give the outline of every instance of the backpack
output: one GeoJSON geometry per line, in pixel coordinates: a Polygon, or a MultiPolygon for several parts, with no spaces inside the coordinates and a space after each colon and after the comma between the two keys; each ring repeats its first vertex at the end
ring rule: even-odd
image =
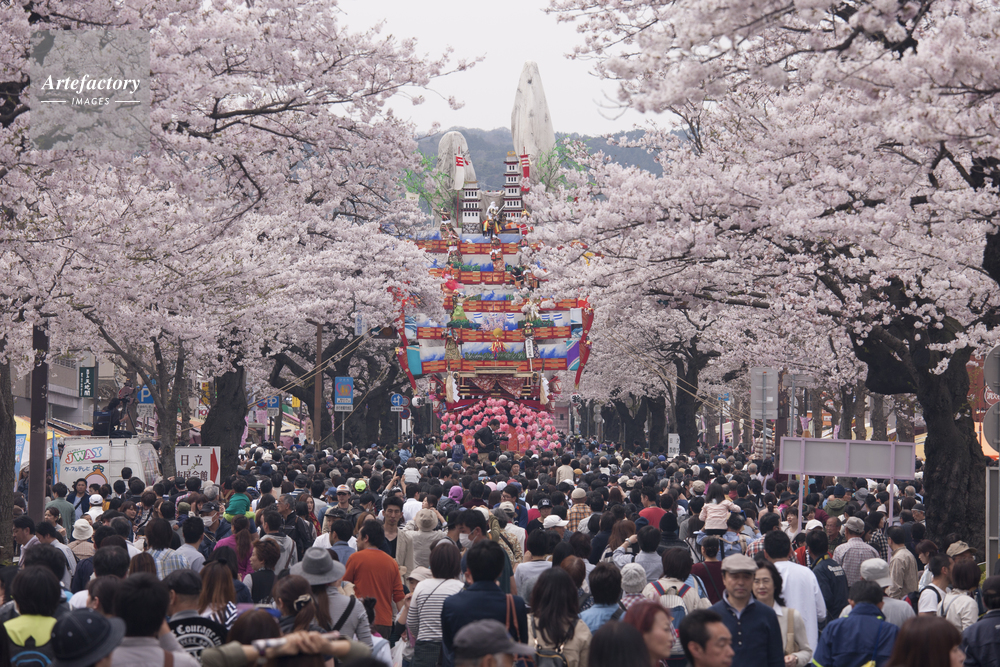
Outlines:
{"type": "Polygon", "coordinates": [[[568,663],[565,657],[562,653],[563,646],[561,645],[554,648],[547,648],[539,645],[538,634],[535,628],[534,617],[531,615],[530,620],[532,628],[532,632],[536,638],[535,643],[535,654],[534,663],[535,667],[568,667],[568,663]]]}
{"type": "Polygon", "coordinates": [[[462,462],[466,455],[466,451],[463,444],[457,442],[453,447],[451,460],[454,462],[462,462]]]}
{"type": "Polygon", "coordinates": [[[686,661],[679,637],[679,625],[686,615],[686,608],[683,598],[691,588],[689,585],[685,584],[678,590],[675,586],[665,589],[659,581],[653,581],[652,585],[660,597],[659,603],[670,611],[672,618],[672,623],[675,639],[671,648],[671,654],[667,661],[667,665],[687,663],[680,661],[686,661]]]}
{"type": "Polygon", "coordinates": [[[933,591],[937,597],[939,605],[943,602],[939,591],[929,584],[928,585],[918,590],[910,593],[905,596],[904,599],[912,608],[915,614],[919,615],[918,606],[919,608],[919,599],[923,592],[929,589],[933,591]]]}

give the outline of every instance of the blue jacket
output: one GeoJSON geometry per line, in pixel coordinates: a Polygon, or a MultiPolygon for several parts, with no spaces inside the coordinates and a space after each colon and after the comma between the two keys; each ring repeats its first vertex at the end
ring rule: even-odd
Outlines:
{"type": "Polygon", "coordinates": [[[732,636],[732,647],[735,653],[732,663],[733,667],[784,667],[784,658],[781,629],[775,613],[772,609],[751,599],[738,618],[735,611],[728,603],[726,593],[723,593],[723,599],[710,608],[719,614],[732,636]]]}
{"type": "MultiPolygon", "coordinates": [[[[481,581],[471,584],[464,590],[447,598],[443,603],[441,615],[442,641],[444,645],[444,666],[448,667],[453,664],[453,640],[458,631],[467,624],[478,620],[493,619],[505,624],[507,620],[507,595],[493,581],[481,581]]],[[[517,642],[528,643],[528,620],[524,600],[518,596],[512,596],[517,619],[518,632],[517,642]]],[[[514,622],[510,622],[510,630],[513,630],[514,622]]]]}
{"type": "Polygon", "coordinates": [[[849,616],[831,621],[822,632],[816,649],[813,654],[812,664],[818,667],[860,667],[874,658],[877,667],[883,667],[891,654],[899,628],[885,620],[878,607],[870,603],[858,603],[852,610],[849,616]]]}
{"type": "Polygon", "coordinates": [[[991,610],[977,622],[964,631],[961,646],[966,655],[964,666],[969,667],[994,667],[1000,664],[1000,610],[991,610]]]}

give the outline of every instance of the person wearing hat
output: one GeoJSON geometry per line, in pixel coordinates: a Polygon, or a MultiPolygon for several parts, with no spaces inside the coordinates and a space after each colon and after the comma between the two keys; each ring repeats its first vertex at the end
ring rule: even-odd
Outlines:
{"type": "Polygon", "coordinates": [[[92,540],[93,532],[93,525],[86,519],[77,519],[72,526],[71,535],[72,541],[69,542],[68,547],[72,550],[78,561],[86,558],[93,557],[95,550],[92,540]]]}
{"type": "Polygon", "coordinates": [[[785,663],[781,631],[777,616],[771,608],[756,602],[751,595],[754,578],[758,568],[756,560],[741,554],[734,554],[723,559],[721,567],[725,589],[722,600],[709,608],[719,614],[732,636],[732,646],[734,653],[733,665],[762,665],[768,667],[783,667],[785,663]]]}
{"type": "Polygon", "coordinates": [[[542,525],[543,529],[547,531],[552,530],[556,532],[560,537],[560,539],[565,539],[566,531],[569,521],[555,514],[551,514],[545,518],[542,525]]]}
{"type": "Polygon", "coordinates": [[[125,634],[125,622],[119,618],[108,618],[91,609],[82,609],[73,611],[56,622],[52,629],[51,640],[52,651],[55,659],[51,667],[109,667],[112,663],[112,653],[118,646],[125,634]]]}
{"type": "Polygon", "coordinates": [[[212,619],[200,615],[199,598],[202,588],[201,577],[195,572],[187,568],[171,572],[163,581],[169,590],[170,601],[167,612],[169,617],[168,626],[180,645],[192,656],[199,659],[204,649],[224,645],[228,630],[224,624],[212,619]]]}
{"type": "MultiPolygon", "coordinates": [[[[884,593],[892,583],[889,563],[880,558],[865,560],[861,566],[861,575],[863,580],[874,582],[883,589],[883,605],[881,610],[885,620],[900,628],[910,618],[914,617],[915,613],[911,605],[905,601],[891,598],[884,593]]],[[[846,605],[839,615],[840,618],[847,617],[854,608],[850,605],[846,605]]]]}
{"type": "Polygon", "coordinates": [[[552,508],[552,503],[550,497],[543,496],[536,501],[538,516],[529,522],[526,529],[529,536],[533,531],[543,529],[545,519],[551,516],[552,508]]]}
{"type": "Polygon", "coordinates": [[[628,563],[621,570],[621,584],[622,592],[621,605],[627,610],[637,602],[647,599],[642,594],[642,592],[648,584],[645,569],[636,563],[628,563]]]}
{"type": "Polygon", "coordinates": [[[580,524],[590,516],[591,510],[587,501],[587,496],[586,491],[582,488],[578,487],[571,492],[572,505],[569,510],[567,516],[568,522],[567,529],[571,532],[576,532],[579,528],[580,524]]]}
{"type": "Polygon", "coordinates": [[[849,587],[861,580],[860,565],[866,560],[879,557],[878,551],[863,541],[863,537],[866,531],[865,522],[858,517],[849,517],[844,525],[847,541],[836,548],[833,554],[833,559],[843,567],[849,587]]]}
{"type": "Polygon", "coordinates": [[[900,629],[892,623],[887,622],[883,613],[884,599],[882,587],[874,581],[860,580],[851,586],[849,593],[849,601],[852,608],[848,617],[835,619],[825,628],[813,655],[813,664],[819,667],[846,667],[854,665],[871,664],[886,665],[900,629]]]}
{"type": "Polygon", "coordinates": [[[454,638],[454,667],[511,667],[516,656],[534,657],[535,649],[525,644],[515,642],[501,622],[490,619],[471,622],[458,631],[454,638]],[[498,665],[498,658],[502,661],[498,665]]]}

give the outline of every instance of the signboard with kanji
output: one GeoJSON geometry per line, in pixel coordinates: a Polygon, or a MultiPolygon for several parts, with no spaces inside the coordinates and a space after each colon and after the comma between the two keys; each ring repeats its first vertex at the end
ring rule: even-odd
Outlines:
{"type": "Polygon", "coordinates": [[[93,398],[94,396],[96,382],[95,373],[95,367],[79,367],[79,398],[93,398]]]}
{"type": "Polygon", "coordinates": [[[181,477],[198,477],[207,482],[210,481],[215,484],[220,484],[220,475],[221,447],[187,447],[175,448],[175,458],[176,474],[181,477]]]}

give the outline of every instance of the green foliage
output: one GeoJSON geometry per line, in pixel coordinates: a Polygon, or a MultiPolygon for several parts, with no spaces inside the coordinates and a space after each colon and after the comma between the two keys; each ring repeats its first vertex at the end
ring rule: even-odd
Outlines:
{"type": "Polygon", "coordinates": [[[452,182],[447,173],[438,171],[436,157],[418,151],[420,158],[420,166],[415,170],[407,170],[404,174],[402,180],[405,189],[420,196],[421,208],[430,213],[437,219],[441,211],[447,211],[453,220],[457,217],[455,192],[451,188],[452,182]]]}

